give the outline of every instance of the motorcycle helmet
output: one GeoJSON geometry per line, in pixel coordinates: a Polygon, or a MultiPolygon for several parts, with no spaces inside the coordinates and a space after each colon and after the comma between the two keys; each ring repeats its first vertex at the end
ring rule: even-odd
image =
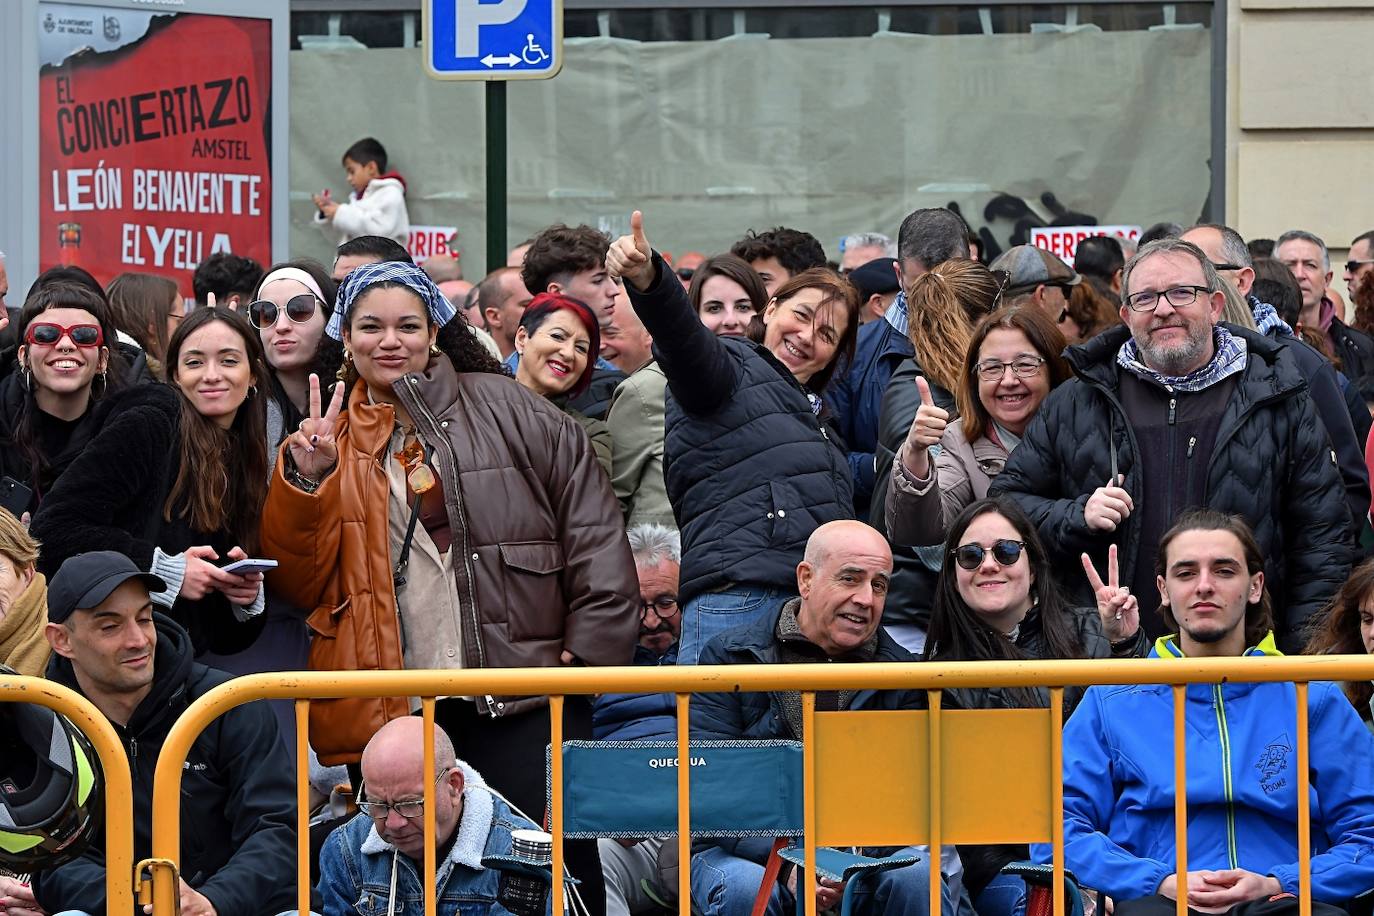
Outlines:
{"type": "MultiPolygon", "coordinates": [[[[28,703],[0,702],[0,867],[17,874],[34,873],[59,866],[79,856],[99,830],[103,808],[103,782],[99,759],[89,740],[64,717],[43,706],[28,703]]],[[[0,674],[14,674],[14,670],[0,664],[0,674]]]]}

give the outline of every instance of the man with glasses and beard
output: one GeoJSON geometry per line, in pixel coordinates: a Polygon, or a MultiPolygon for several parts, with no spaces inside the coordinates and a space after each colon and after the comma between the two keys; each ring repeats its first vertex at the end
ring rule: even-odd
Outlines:
{"type": "MultiPolygon", "coordinates": [[[[1144,246],[1123,268],[1122,325],[1065,352],[1078,377],[1052,391],[991,491],[1012,495],[1034,520],[1059,568],[1068,568],[1084,552],[1103,565],[1110,544],[1117,543],[1130,589],[1138,596],[1151,594],[1156,543],[1184,509],[1203,506],[1241,515],[1253,529],[1266,558],[1266,578],[1281,610],[1274,627],[1281,649],[1300,651],[1306,624],[1344,582],[1351,564],[1350,515],[1329,439],[1308,396],[1308,386],[1289,349],[1261,335],[1219,322],[1225,299],[1217,271],[1205,254],[1192,243],[1171,237],[1144,246]]],[[[1092,597],[1086,581],[1069,581],[1072,597],[1084,604],[1092,597]]],[[[1164,635],[1161,622],[1146,620],[1150,638],[1164,635]]]]}
{"type": "MultiPolygon", "coordinates": [[[[388,721],[368,742],[361,760],[363,782],[359,794],[359,815],[330,834],[321,853],[319,892],[325,916],[344,914],[422,912],[426,891],[421,877],[424,867],[424,756],[423,719],[407,717],[388,721]]],[[[480,774],[457,758],[450,738],[438,725],[434,726],[436,875],[436,915],[441,916],[493,916],[510,912],[500,904],[502,870],[483,865],[483,857],[511,855],[513,831],[539,829],[488,790],[480,774]]]]}

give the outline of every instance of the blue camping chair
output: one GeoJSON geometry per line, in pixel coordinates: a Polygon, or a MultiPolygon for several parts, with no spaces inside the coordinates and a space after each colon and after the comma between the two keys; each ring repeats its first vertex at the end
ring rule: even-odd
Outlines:
{"type": "MultiPolygon", "coordinates": [[[[754,914],[761,914],[766,907],[783,860],[800,868],[805,862],[804,848],[791,843],[803,834],[803,753],[800,741],[694,741],[689,744],[692,836],[700,839],[758,837],[776,839],[755,903],[754,914]]],[[[563,743],[563,834],[565,839],[622,838],[675,835],[678,827],[676,743],[666,741],[568,741],[563,743]]],[[[833,849],[816,849],[817,876],[847,882],[841,905],[842,916],[851,916],[853,892],[863,878],[886,869],[913,865],[919,860],[911,855],[873,858],[833,849]]],[[[804,912],[804,895],[797,894],[798,914],[804,912]]],[[[548,787],[552,798],[552,767],[548,767],[548,787]]]]}

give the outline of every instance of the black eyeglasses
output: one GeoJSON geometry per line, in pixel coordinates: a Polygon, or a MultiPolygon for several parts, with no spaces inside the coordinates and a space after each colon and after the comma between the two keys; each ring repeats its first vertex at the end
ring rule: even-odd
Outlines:
{"type": "Polygon", "coordinates": [[[669,596],[661,596],[651,601],[641,603],[641,619],[646,617],[651,608],[660,620],[670,620],[680,612],[677,598],[669,596]]]}
{"type": "Polygon", "coordinates": [[[1022,355],[1011,361],[1005,361],[990,359],[977,363],[972,370],[984,381],[998,381],[1004,376],[1006,368],[1010,367],[1015,376],[1025,378],[1035,376],[1046,362],[1044,358],[1038,356],[1022,355]]]}
{"type": "MultiPolygon", "coordinates": [[[[392,810],[407,820],[416,820],[424,815],[424,798],[403,800],[391,803],[362,800],[357,801],[357,808],[369,817],[384,821],[392,810]]],[[[436,774],[435,782],[436,786],[453,768],[448,766],[436,774]]],[[[366,784],[361,782],[358,793],[359,800],[363,798],[366,784]]]]}
{"type": "Polygon", "coordinates": [[[1212,292],[1208,287],[1190,285],[1174,287],[1160,292],[1142,292],[1130,294],[1124,301],[1130,310],[1138,312],[1148,312],[1156,310],[1160,297],[1166,298],[1171,306],[1179,308],[1194,304],[1199,294],[1212,292]]]}
{"type": "Polygon", "coordinates": [[[1243,265],[1220,262],[1211,262],[1214,269],[1218,271],[1238,271],[1243,269],[1243,265]]]}
{"type": "MultiPolygon", "coordinates": [[[[1000,566],[1011,566],[1019,560],[1025,547],[1024,542],[1008,539],[999,539],[991,546],[991,552],[994,559],[1000,566]]],[[[967,570],[974,570],[981,566],[989,550],[977,543],[962,545],[950,551],[958,565],[967,570]]]]}
{"type": "MultiPolygon", "coordinates": [[[[289,299],[285,307],[286,314],[289,320],[296,323],[303,323],[308,321],[315,315],[319,301],[313,294],[303,293],[289,299]]],[[[273,326],[277,321],[279,313],[279,305],[269,300],[257,300],[250,304],[248,310],[251,323],[261,331],[273,326]]]]}
{"type": "Polygon", "coordinates": [[[1374,259],[1360,259],[1356,260],[1352,259],[1345,263],[1345,271],[1353,274],[1361,265],[1374,264],[1374,259]]]}

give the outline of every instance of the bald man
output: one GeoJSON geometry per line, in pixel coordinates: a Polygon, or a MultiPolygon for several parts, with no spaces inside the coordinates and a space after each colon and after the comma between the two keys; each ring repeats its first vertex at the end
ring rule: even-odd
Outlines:
{"type": "MultiPolygon", "coordinates": [[[[842,520],[823,524],[812,533],[797,572],[797,595],[750,625],[715,636],[703,649],[699,664],[751,664],[909,662],[916,660],[881,628],[882,613],[892,572],[892,555],[886,540],[874,529],[858,521],[842,520]]],[[[698,694],[691,703],[692,740],[800,739],[802,735],[800,694],[793,692],[753,693],[698,694]]],[[[749,914],[770,849],[769,839],[711,840],[713,844],[694,855],[691,874],[693,897],[708,915],[749,914]]],[[[855,892],[855,914],[928,914],[928,864],[923,860],[914,866],[890,870],[868,879],[855,892]]],[[[924,692],[908,690],[818,691],[815,702],[817,711],[925,709],[924,692]]],[[[817,891],[818,911],[838,906],[845,886],[838,883],[819,883],[817,891]]],[[[781,916],[796,904],[791,892],[778,885],[766,912],[781,916]]],[[[906,852],[925,859],[926,851],[909,848],[906,852]]],[[[953,902],[946,888],[946,910],[952,912],[953,902]]]]}
{"type": "MultiPolygon", "coordinates": [[[[423,895],[424,816],[423,721],[417,717],[392,720],[376,732],[364,750],[361,764],[363,783],[359,795],[360,814],[330,834],[321,852],[319,891],[325,916],[353,915],[364,896],[371,898],[369,912],[389,912],[422,908],[423,895]],[[394,879],[396,901],[386,898],[394,879]]],[[[434,734],[437,916],[472,916],[508,913],[498,902],[501,872],[482,864],[483,857],[511,853],[511,830],[539,829],[491,794],[479,773],[457,759],[449,736],[436,725],[434,734]]]]}

